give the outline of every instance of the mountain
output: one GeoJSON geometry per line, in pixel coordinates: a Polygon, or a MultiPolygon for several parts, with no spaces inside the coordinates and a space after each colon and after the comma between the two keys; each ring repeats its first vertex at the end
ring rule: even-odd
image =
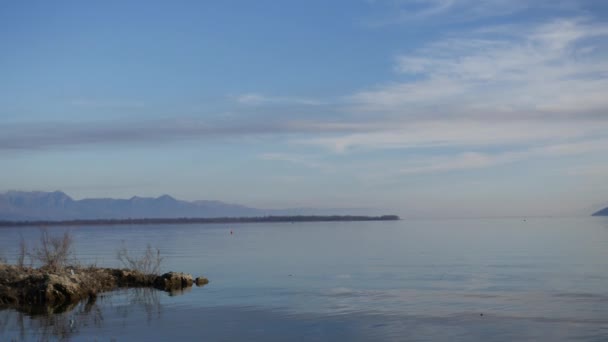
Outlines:
{"type": "Polygon", "coordinates": [[[326,214],[335,215],[361,214],[362,209],[319,209],[301,208],[280,210],[266,209],[259,209],[216,201],[205,200],[189,202],[176,199],[168,195],[164,195],[156,198],[139,197],[135,196],[129,199],[96,198],[75,200],[61,191],[49,192],[32,192],[10,191],[0,195],[0,220],[16,221],[33,220],[62,220],[85,219],[115,219],[138,218],[191,218],[234,217],[280,215],[322,215],[326,214]]]}
{"type": "Polygon", "coordinates": [[[49,192],[30,192],[10,191],[0,195],[0,220],[55,220],[88,219],[158,218],[205,217],[244,216],[259,216],[276,214],[274,210],[266,210],[251,208],[245,206],[214,201],[199,201],[191,202],[178,200],[168,195],[164,195],[156,198],[133,197],[129,199],[98,198],[75,200],[61,191],[49,192]]]}
{"type": "Polygon", "coordinates": [[[608,216],[608,207],[606,208],[605,208],[591,215],[594,216],[608,216]]]}

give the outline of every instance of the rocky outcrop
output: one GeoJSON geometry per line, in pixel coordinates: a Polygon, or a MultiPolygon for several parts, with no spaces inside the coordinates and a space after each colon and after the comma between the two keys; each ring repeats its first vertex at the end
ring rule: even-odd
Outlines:
{"type": "Polygon", "coordinates": [[[53,308],[70,305],[86,298],[94,298],[99,293],[127,287],[153,287],[165,291],[171,292],[191,287],[193,283],[193,277],[189,274],[173,272],[166,273],[160,276],[144,274],[135,270],[91,267],[85,268],[67,268],[52,272],[44,270],[31,268],[22,268],[10,265],[0,264],[0,307],[18,307],[44,304],[53,308]]]}
{"type": "Polygon", "coordinates": [[[193,282],[193,277],[189,274],[173,272],[169,272],[155,278],[154,283],[154,287],[167,291],[173,290],[177,290],[192,286],[193,282]]]}
{"type": "Polygon", "coordinates": [[[195,280],[195,284],[200,287],[201,286],[203,286],[209,283],[209,280],[207,278],[203,277],[197,277],[195,280]]]}

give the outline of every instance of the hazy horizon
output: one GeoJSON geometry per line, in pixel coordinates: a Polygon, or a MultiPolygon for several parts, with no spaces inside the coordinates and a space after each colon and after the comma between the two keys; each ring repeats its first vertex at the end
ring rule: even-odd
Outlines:
{"type": "Polygon", "coordinates": [[[407,217],[587,216],[608,204],[608,3],[589,0],[528,1],[414,0],[365,0],[325,2],[204,2],[154,3],[141,1],[84,3],[63,1],[0,3],[0,75],[0,191],[63,191],[76,199],[96,197],[124,198],[169,195],[182,200],[215,200],[258,208],[373,208],[407,217]]]}
{"type": "MultiPolygon", "coordinates": [[[[163,197],[168,196],[178,201],[184,201],[189,203],[202,202],[216,202],[228,205],[232,205],[243,206],[248,209],[277,211],[270,213],[248,214],[244,215],[240,214],[235,214],[221,215],[219,216],[238,217],[249,217],[270,215],[277,216],[284,216],[305,215],[303,216],[318,215],[324,216],[331,215],[362,215],[367,216],[390,215],[398,215],[401,220],[431,220],[435,219],[439,220],[460,219],[492,219],[515,218],[540,218],[559,217],[568,218],[587,217],[604,208],[582,214],[548,215],[477,215],[466,216],[462,213],[458,213],[453,216],[437,213],[433,215],[426,216],[422,215],[418,216],[407,211],[403,211],[405,214],[398,210],[392,211],[383,208],[361,207],[295,207],[260,207],[246,206],[241,203],[224,202],[206,198],[201,198],[192,200],[188,200],[176,197],[169,194],[162,194],[155,196],[144,196],[134,195],[126,197],[84,197],[78,198],[60,190],[56,190],[51,192],[39,191],[32,191],[11,190],[4,192],[0,192],[0,196],[11,192],[22,193],[36,193],[49,194],[55,192],[59,192],[68,196],[74,201],[97,199],[122,200],[130,200],[134,198],[158,200],[163,197]],[[307,210],[304,212],[289,212],[289,210],[307,210]]],[[[120,219],[121,217],[110,216],[104,217],[98,217],[98,219],[120,219]]],[[[54,220],[70,220],[70,218],[58,218],[54,220]]],[[[21,221],[25,219],[17,219],[17,221],[21,221]]],[[[196,215],[188,217],[199,217],[196,215]]],[[[9,221],[14,221],[14,219],[9,219],[9,221]]]]}

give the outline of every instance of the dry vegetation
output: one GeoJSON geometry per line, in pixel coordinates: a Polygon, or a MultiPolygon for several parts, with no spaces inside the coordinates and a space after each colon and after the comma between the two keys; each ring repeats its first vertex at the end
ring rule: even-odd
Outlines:
{"type": "Polygon", "coordinates": [[[148,244],[142,256],[137,257],[130,254],[126,246],[123,245],[117,252],[117,258],[126,268],[140,272],[146,275],[152,276],[160,273],[160,269],[163,258],[160,254],[160,250],[157,248],[152,248],[150,244],[148,244]]]}
{"type": "Polygon", "coordinates": [[[41,230],[40,245],[33,248],[32,253],[31,251],[32,258],[40,264],[42,269],[53,272],[65,268],[73,259],[73,237],[68,231],[64,232],[62,236],[51,236],[46,229],[41,230]]]}
{"type": "MultiPolygon", "coordinates": [[[[39,244],[29,249],[22,237],[19,244],[16,266],[0,262],[0,308],[11,307],[21,310],[25,307],[42,304],[53,307],[53,310],[62,310],[83,299],[93,298],[99,293],[123,287],[145,287],[173,291],[191,287],[194,281],[191,275],[171,272],[159,275],[161,264],[163,259],[158,248],[155,249],[148,245],[142,256],[133,256],[124,246],[117,251],[117,256],[126,269],[102,268],[92,265],[82,267],[74,257],[74,239],[69,232],[54,236],[42,229],[39,244]],[[25,258],[29,258],[30,266],[25,265],[25,258]],[[33,265],[40,266],[36,269],[33,265]]],[[[207,278],[201,277],[197,279],[197,285],[208,283],[207,278]]]]}
{"type": "Polygon", "coordinates": [[[24,236],[21,236],[19,244],[19,252],[17,258],[17,266],[22,269],[25,265],[25,258],[28,253],[26,243],[23,237],[24,236]]]}

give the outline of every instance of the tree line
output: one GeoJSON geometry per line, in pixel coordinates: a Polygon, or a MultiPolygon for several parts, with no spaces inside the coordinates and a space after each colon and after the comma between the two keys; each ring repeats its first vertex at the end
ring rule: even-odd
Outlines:
{"type": "Polygon", "coordinates": [[[115,219],[86,219],[64,220],[3,221],[0,221],[0,226],[66,226],[89,225],[114,225],[169,224],[211,224],[234,223],[262,223],[285,222],[324,222],[347,221],[392,221],[401,219],[396,215],[369,216],[347,215],[296,215],[294,216],[272,216],[250,217],[228,217],[206,218],[137,218],[115,219]]]}

